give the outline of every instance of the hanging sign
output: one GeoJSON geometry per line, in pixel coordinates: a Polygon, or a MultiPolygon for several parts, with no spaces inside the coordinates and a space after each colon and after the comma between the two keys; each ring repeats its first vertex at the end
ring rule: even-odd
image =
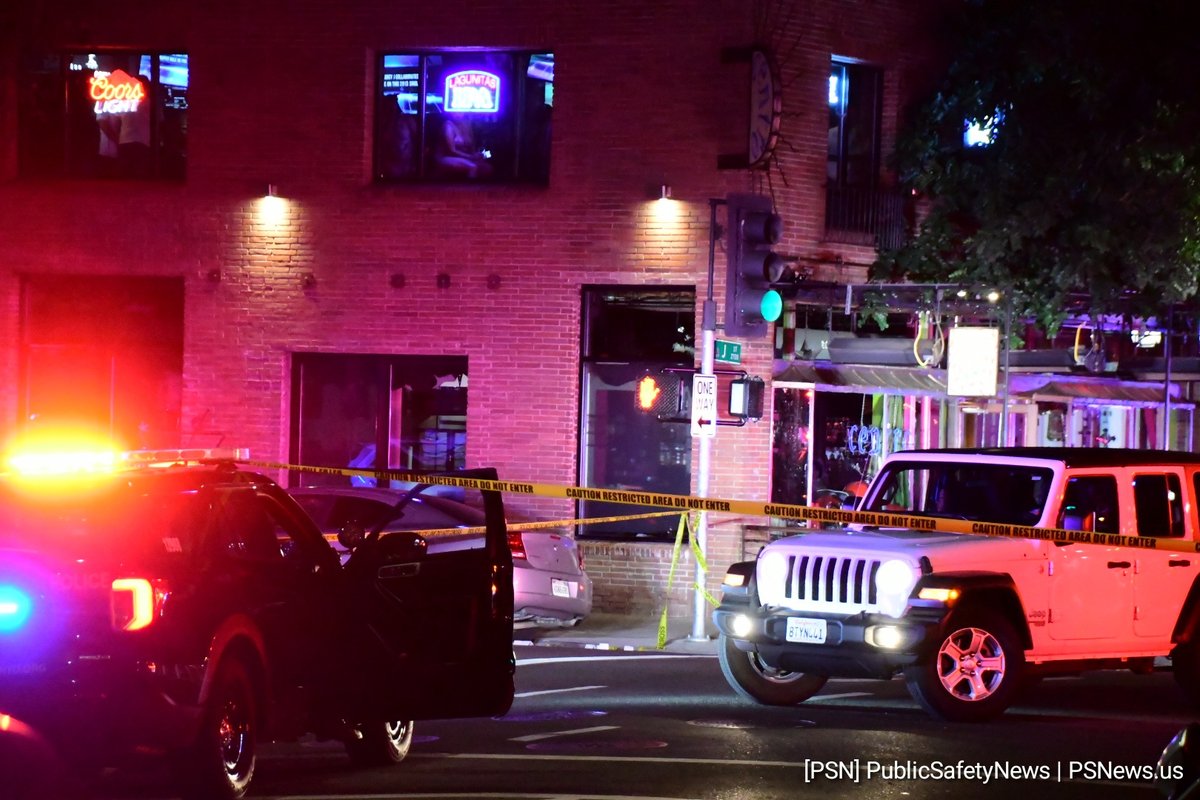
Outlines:
{"type": "Polygon", "coordinates": [[[949,331],[948,351],[947,395],[954,396],[994,397],[997,392],[997,382],[999,343],[999,328],[955,327],[949,331]]]}

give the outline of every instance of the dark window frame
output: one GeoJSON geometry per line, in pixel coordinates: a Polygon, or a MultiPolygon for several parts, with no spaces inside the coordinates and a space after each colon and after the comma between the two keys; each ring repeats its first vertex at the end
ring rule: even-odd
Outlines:
{"type": "Polygon", "coordinates": [[[553,89],[553,49],[467,48],[404,48],[378,52],[375,65],[374,118],[372,135],[374,181],[384,185],[513,185],[548,186],[551,154],[550,129],[553,89]],[[482,157],[466,172],[451,172],[436,155],[433,126],[440,125],[445,113],[429,101],[434,97],[445,103],[438,89],[429,85],[431,60],[445,58],[462,59],[473,55],[481,59],[512,59],[505,79],[510,83],[509,90],[500,89],[501,114],[508,116],[507,124],[491,126],[506,143],[505,151],[482,157]],[[400,103],[390,101],[400,92],[389,93],[387,59],[417,59],[416,113],[411,114],[394,108],[400,103]],[[551,103],[538,103],[530,91],[529,80],[519,80],[518,76],[530,77],[531,65],[536,58],[549,59],[549,80],[551,103]],[[406,159],[400,153],[406,150],[410,153],[406,159]],[[543,126],[535,124],[540,116],[543,126]]]}
{"type": "MultiPolygon", "coordinates": [[[[190,78],[170,96],[177,104],[167,107],[169,83],[163,81],[163,73],[172,69],[163,59],[185,59],[190,67],[189,54],[185,48],[94,47],[67,48],[44,52],[21,64],[22,85],[18,103],[18,174],[24,178],[110,179],[124,181],[182,181],[186,178],[188,89],[190,78]],[[147,80],[149,93],[145,133],[148,137],[145,150],[124,147],[117,141],[111,159],[101,157],[102,127],[73,90],[98,69],[87,64],[99,60],[141,64],[143,59],[149,59],[147,80]]],[[[131,73],[135,78],[140,71],[140,66],[131,73]]]]}

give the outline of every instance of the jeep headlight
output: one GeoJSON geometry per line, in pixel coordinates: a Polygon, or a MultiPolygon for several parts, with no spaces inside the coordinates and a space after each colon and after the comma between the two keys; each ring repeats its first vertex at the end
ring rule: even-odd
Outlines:
{"type": "Polygon", "coordinates": [[[919,578],[919,574],[915,567],[902,560],[891,559],[882,563],[876,574],[875,580],[880,611],[888,616],[900,617],[907,606],[908,599],[919,578]]]}
{"type": "Polygon", "coordinates": [[[779,605],[785,598],[785,588],[788,570],[788,556],[781,551],[768,548],[759,557],[756,570],[756,575],[759,599],[760,603],[764,605],[779,605]]]}

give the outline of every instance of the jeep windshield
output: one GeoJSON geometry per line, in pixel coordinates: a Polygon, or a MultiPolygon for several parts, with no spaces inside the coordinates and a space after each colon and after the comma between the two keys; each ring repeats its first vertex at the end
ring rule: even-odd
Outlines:
{"type": "Polygon", "coordinates": [[[894,461],[877,476],[863,509],[868,511],[958,518],[968,520],[1023,525],[1036,525],[1041,519],[1054,473],[1049,468],[1021,465],[969,462],[915,462],[894,461]]]}

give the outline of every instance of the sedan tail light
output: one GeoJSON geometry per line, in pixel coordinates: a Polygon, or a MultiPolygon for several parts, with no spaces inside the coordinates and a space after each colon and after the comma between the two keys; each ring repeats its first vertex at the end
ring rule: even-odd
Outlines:
{"type": "Polygon", "coordinates": [[[121,578],[113,580],[110,604],[110,612],[112,627],[116,630],[132,631],[145,628],[160,616],[164,602],[169,593],[166,581],[141,578],[121,578]]]}
{"type": "Polygon", "coordinates": [[[527,555],[521,532],[517,531],[509,531],[507,534],[507,540],[513,559],[527,559],[527,555]]]}

